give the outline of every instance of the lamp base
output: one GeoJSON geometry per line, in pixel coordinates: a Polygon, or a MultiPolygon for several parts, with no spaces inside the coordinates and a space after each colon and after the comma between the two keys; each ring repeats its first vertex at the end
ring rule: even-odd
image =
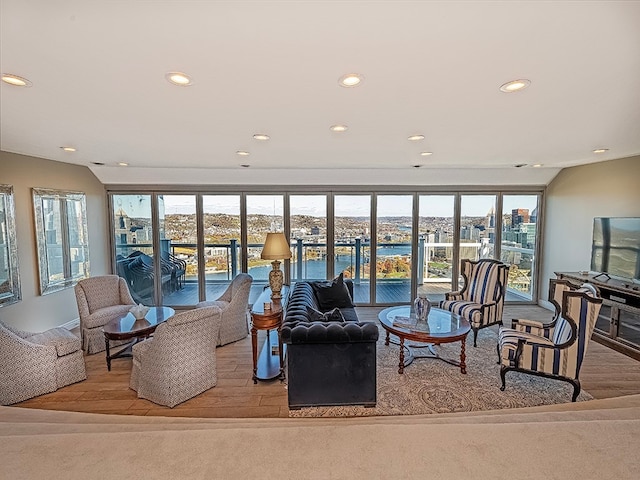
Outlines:
{"type": "Polygon", "coordinates": [[[283,282],[283,273],[280,269],[280,261],[275,260],[271,262],[272,266],[272,271],[269,272],[269,285],[272,293],[271,296],[272,299],[278,300],[282,298],[281,293],[283,282]]]}

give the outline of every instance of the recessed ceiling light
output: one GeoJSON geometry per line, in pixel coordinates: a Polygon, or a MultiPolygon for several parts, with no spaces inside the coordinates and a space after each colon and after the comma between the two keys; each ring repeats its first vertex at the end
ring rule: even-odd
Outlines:
{"type": "Polygon", "coordinates": [[[408,137],[408,140],[411,141],[417,141],[422,140],[426,137],[425,136],[420,134],[415,134],[417,135],[412,135],[408,137]]]}
{"type": "Polygon", "coordinates": [[[542,164],[535,164],[533,165],[532,166],[532,167],[537,168],[543,167],[542,166],[542,164]]]}
{"type": "Polygon", "coordinates": [[[4,74],[4,72],[1,76],[1,80],[8,84],[13,86],[26,87],[31,87],[33,83],[27,79],[16,75],[10,74],[4,74]]]}
{"type": "Polygon", "coordinates": [[[597,154],[604,153],[608,151],[608,149],[604,148],[599,148],[601,149],[597,149],[593,150],[593,153],[597,154]]]}
{"type": "Polygon", "coordinates": [[[433,154],[433,152],[425,151],[424,152],[420,152],[420,155],[423,156],[429,156],[433,154]]]}
{"type": "Polygon", "coordinates": [[[118,162],[117,165],[122,166],[129,166],[129,164],[125,162],[118,162]]]}
{"type": "Polygon", "coordinates": [[[241,164],[240,166],[243,168],[248,168],[251,166],[248,164],[241,164]]]}
{"type": "Polygon", "coordinates": [[[339,80],[339,85],[345,87],[354,87],[358,85],[362,82],[364,78],[361,74],[351,73],[342,76],[339,80]]]}
{"type": "Polygon", "coordinates": [[[236,154],[240,156],[249,156],[250,154],[249,152],[245,151],[238,150],[240,151],[236,151],[236,154]]]}
{"type": "Polygon", "coordinates": [[[270,139],[270,136],[266,134],[255,134],[254,133],[253,138],[257,140],[265,141],[270,139]]]}
{"type": "Polygon", "coordinates": [[[330,127],[330,130],[334,132],[343,132],[347,130],[349,128],[345,125],[337,124],[339,125],[334,125],[330,127]]]}
{"type": "Polygon", "coordinates": [[[68,152],[75,152],[78,150],[74,147],[68,146],[62,146],[60,147],[63,151],[68,152]]]}
{"type": "Polygon", "coordinates": [[[530,80],[524,79],[517,79],[519,80],[514,80],[506,83],[500,86],[500,90],[505,93],[511,93],[519,91],[526,88],[531,84],[530,80]]]}
{"type": "Polygon", "coordinates": [[[175,85],[182,86],[189,86],[193,84],[193,80],[189,76],[184,73],[180,72],[169,72],[164,76],[169,82],[175,85]]]}

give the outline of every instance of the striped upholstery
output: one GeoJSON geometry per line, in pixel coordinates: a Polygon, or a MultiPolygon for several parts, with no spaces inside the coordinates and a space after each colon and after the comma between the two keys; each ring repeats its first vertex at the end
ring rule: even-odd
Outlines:
{"type": "Polygon", "coordinates": [[[457,314],[469,321],[474,332],[474,347],[476,344],[477,330],[498,323],[502,324],[502,315],[508,272],[508,266],[495,260],[483,259],[476,262],[464,258],[461,262],[462,275],[464,280],[464,287],[461,291],[446,293],[444,301],[440,301],[440,308],[457,314]]]}
{"type": "Polygon", "coordinates": [[[599,313],[602,301],[597,295],[597,290],[590,285],[575,290],[570,288],[563,290],[560,315],[554,327],[538,329],[520,323],[520,330],[500,328],[498,348],[500,354],[501,374],[504,389],[506,371],[513,370],[541,375],[568,381],[574,385],[574,402],[580,390],[579,375],[584,356],[599,313]],[[539,331],[546,335],[538,336],[539,331]]]}

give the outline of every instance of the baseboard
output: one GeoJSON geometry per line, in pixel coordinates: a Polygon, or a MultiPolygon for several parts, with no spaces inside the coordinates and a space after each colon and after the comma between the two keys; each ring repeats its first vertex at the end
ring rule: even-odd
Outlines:
{"type": "Polygon", "coordinates": [[[61,325],[59,326],[63,328],[64,328],[68,330],[72,330],[75,328],[79,328],[79,317],[72,320],[61,325]]]}

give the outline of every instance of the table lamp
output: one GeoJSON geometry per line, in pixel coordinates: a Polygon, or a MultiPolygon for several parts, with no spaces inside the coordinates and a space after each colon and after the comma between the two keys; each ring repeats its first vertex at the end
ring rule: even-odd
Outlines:
{"type": "Polygon", "coordinates": [[[271,299],[281,299],[281,292],[283,281],[283,273],[280,269],[280,259],[287,259],[291,258],[291,254],[289,245],[283,233],[281,232],[274,232],[269,234],[268,232],[261,255],[262,259],[272,260],[272,270],[269,274],[269,285],[272,292],[271,299]]]}

